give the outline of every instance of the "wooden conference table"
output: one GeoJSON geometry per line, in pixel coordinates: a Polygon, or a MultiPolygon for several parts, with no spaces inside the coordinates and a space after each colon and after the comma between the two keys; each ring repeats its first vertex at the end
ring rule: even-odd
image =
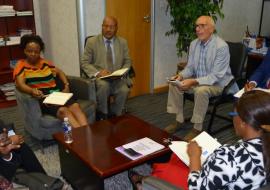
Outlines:
{"type": "Polygon", "coordinates": [[[61,132],[54,134],[54,138],[58,141],[61,169],[62,174],[75,189],[104,189],[104,179],[111,176],[146,162],[166,155],[170,153],[170,149],[164,144],[163,139],[171,136],[164,131],[132,115],[124,115],[122,116],[113,118],[109,120],[105,120],[97,122],[91,125],[91,127],[82,127],[73,130],[73,134],[74,142],[71,144],[64,143],[63,133],[61,132]],[[144,137],[148,137],[161,144],[165,145],[165,148],[161,150],[146,156],[140,159],[133,161],[115,150],[114,148],[136,140],[144,137]]]}

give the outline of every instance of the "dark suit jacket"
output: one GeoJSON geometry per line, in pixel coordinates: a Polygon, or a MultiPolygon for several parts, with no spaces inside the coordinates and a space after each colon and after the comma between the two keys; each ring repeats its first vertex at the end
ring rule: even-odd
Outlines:
{"type": "Polygon", "coordinates": [[[250,81],[255,81],[257,83],[257,87],[266,88],[267,88],[266,84],[267,82],[270,78],[270,49],[269,49],[263,61],[259,67],[256,70],[250,78],[250,81]]]}

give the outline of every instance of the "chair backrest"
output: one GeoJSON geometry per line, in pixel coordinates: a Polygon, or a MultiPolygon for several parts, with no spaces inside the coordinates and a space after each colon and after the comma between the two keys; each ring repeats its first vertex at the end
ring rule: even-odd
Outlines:
{"type": "Polygon", "coordinates": [[[227,42],[228,46],[229,46],[230,56],[230,65],[231,71],[237,82],[239,82],[239,80],[243,79],[243,72],[246,61],[247,56],[247,52],[246,48],[242,43],[238,42],[237,43],[233,42],[227,42]]]}
{"type": "Polygon", "coordinates": [[[84,43],[84,47],[85,47],[88,39],[94,37],[94,35],[90,35],[89,37],[88,35],[85,39],[84,43]]]}

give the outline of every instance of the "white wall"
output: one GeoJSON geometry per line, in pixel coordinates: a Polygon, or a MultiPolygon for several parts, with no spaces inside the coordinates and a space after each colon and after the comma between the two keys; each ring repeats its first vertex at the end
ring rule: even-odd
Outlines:
{"type": "Polygon", "coordinates": [[[101,27],[103,19],[105,15],[105,0],[86,0],[84,1],[85,5],[84,7],[85,9],[85,22],[86,36],[92,35],[96,35],[100,33],[101,31],[101,27]]]}
{"type": "Polygon", "coordinates": [[[224,3],[223,7],[223,11],[225,16],[224,19],[219,19],[217,23],[217,30],[219,35],[224,39],[230,41],[237,42],[242,40],[245,31],[247,26],[249,27],[249,31],[254,34],[258,34],[261,8],[262,0],[225,0],[224,3]]]}
{"type": "Polygon", "coordinates": [[[76,12],[76,0],[45,0],[35,0],[35,13],[36,17],[37,33],[41,35],[45,43],[45,58],[53,61],[55,65],[62,69],[66,74],[70,75],[79,76],[79,70],[78,37],[77,29],[76,12]]]}
{"type": "Polygon", "coordinates": [[[166,13],[167,1],[165,0],[157,0],[159,1],[155,1],[155,25],[154,29],[155,33],[154,39],[155,39],[154,43],[155,45],[154,52],[154,56],[153,60],[154,64],[154,88],[161,86],[166,85],[166,77],[168,77],[176,73],[176,66],[179,61],[179,59],[177,56],[177,52],[175,44],[176,42],[176,36],[165,36],[165,34],[169,29],[170,31],[170,17],[169,12],[167,16],[166,13]]]}

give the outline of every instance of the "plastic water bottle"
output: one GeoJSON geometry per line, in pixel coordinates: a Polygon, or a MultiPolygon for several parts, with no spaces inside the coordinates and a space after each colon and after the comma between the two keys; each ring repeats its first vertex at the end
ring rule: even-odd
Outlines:
{"type": "Polygon", "coordinates": [[[68,143],[69,144],[73,142],[72,132],[72,128],[67,117],[65,117],[63,123],[64,135],[64,139],[65,143],[68,143]]]}

